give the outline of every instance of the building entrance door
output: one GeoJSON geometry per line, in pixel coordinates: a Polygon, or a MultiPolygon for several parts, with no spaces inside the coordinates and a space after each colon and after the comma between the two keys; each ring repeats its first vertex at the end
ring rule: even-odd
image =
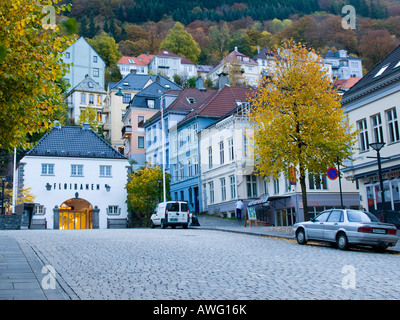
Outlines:
{"type": "Polygon", "coordinates": [[[83,199],[76,198],[74,199],[70,199],[66,201],[60,206],[59,215],[59,229],[90,229],[93,227],[92,220],[92,208],[91,204],[87,201],[83,199]]]}

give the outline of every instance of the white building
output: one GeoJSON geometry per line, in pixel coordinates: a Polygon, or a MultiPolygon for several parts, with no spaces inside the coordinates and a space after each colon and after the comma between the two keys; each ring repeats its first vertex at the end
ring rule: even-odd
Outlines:
{"type": "Polygon", "coordinates": [[[126,158],[116,151],[105,141],[86,125],[82,127],[55,127],[39,141],[38,145],[24,156],[19,163],[17,174],[18,180],[18,188],[31,188],[31,192],[35,197],[35,208],[30,224],[49,229],[103,229],[117,227],[126,227],[127,215],[127,193],[125,188],[127,181],[129,164],[126,158]]]}
{"type": "MultiPolygon", "coordinates": [[[[245,101],[247,96],[243,94],[242,99],[237,102],[239,106],[232,105],[233,111],[229,114],[200,132],[199,137],[200,160],[201,160],[200,170],[201,174],[202,208],[212,214],[223,215],[229,217],[235,217],[235,205],[239,198],[244,202],[245,206],[251,201],[257,199],[263,195],[263,184],[262,179],[254,174],[254,162],[253,157],[250,151],[250,142],[249,137],[252,132],[252,127],[248,120],[245,101]]],[[[245,211],[241,217],[244,218],[245,211]]]]}
{"type": "Polygon", "coordinates": [[[359,188],[362,207],[372,213],[383,209],[400,211],[400,128],[399,124],[400,102],[400,46],[394,50],[374,68],[345,93],[342,99],[344,110],[355,130],[359,130],[358,138],[354,147],[353,161],[347,164],[345,171],[347,178],[356,182],[359,188]],[[383,188],[383,196],[380,182],[377,157],[377,153],[370,144],[378,142],[384,144],[380,151],[383,188]]]}
{"type": "Polygon", "coordinates": [[[362,64],[362,59],[354,57],[349,55],[346,50],[340,50],[336,52],[329,51],[322,57],[326,65],[332,65],[332,70],[333,76],[338,79],[348,79],[351,77],[363,77],[362,64]]]}
{"type": "Polygon", "coordinates": [[[178,55],[166,49],[162,49],[162,50],[155,54],[149,65],[149,70],[153,71],[156,74],[162,75],[170,79],[173,79],[173,76],[176,74],[182,77],[182,79],[186,80],[192,77],[197,77],[197,69],[194,63],[184,57],[178,55]]]}
{"type": "Polygon", "coordinates": [[[213,68],[207,75],[217,87],[222,87],[223,84],[218,84],[220,74],[227,74],[229,78],[230,84],[232,86],[237,86],[238,84],[248,86],[252,86],[254,87],[258,85],[258,82],[261,78],[258,63],[254,60],[247,56],[237,51],[237,46],[235,50],[230,53],[213,68]]]}
{"type": "Polygon", "coordinates": [[[117,63],[117,65],[119,68],[122,76],[124,77],[131,73],[142,74],[148,74],[148,67],[149,63],[153,56],[148,56],[147,55],[148,59],[140,59],[136,57],[132,56],[122,56],[117,63]]]}
{"type": "Polygon", "coordinates": [[[105,88],[105,70],[106,66],[104,61],[101,57],[87,41],[84,37],[81,37],[64,51],[62,57],[63,62],[71,65],[64,78],[70,85],[69,90],[75,87],[88,75],[93,78],[96,83],[102,88],[105,88]]]}
{"type": "Polygon", "coordinates": [[[65,98],[68,108],[68,115],[71,122],[77,124],[79,123],[79,117],[82,111],[83,110],[88,107],[91,107],[95,109],[97,114],[97,121],[101,124],[103,123],[103,119],[102,115],[103,111],[104,103],[103,103],[106,96],[107,92],[101,87],[87,74],[84,79],[76,86],[70,90],[67,94],[65,98]]]}

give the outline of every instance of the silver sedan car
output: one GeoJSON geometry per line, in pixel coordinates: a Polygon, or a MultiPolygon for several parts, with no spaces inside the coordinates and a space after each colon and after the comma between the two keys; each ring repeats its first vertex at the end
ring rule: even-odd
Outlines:
{"type": "Polygon", "coordinates": [[[381,223],[375,216],[370,213],[357,210],[345,209],[332,209],[321,212],[317,217],[311,219],[310,221],[297,223],[293,226],[294,234],[299,244],[306,244],[308,240],[312,240],[335,243],[340,250],[347,250],[350,245],[363,245],[370,246],[379,251],[383,251],[390,246],[395,246],[399,238],[397,235],[397,230],[394,225],[386,223],[381,223]]]}

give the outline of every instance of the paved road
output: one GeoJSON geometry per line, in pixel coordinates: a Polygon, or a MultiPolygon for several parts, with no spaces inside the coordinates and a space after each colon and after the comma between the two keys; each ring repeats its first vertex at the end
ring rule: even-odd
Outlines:
{"type": "Polygon", "coordinates": [[[36,253],[42,263],[51,266],[56,270],[57,289],[48,288],[42,291],[61,290],[71,299],[150,299],[201,299],[254,299],[400,299],[400,255],[391,253],[378,254],[371,251],[361,250],[342,251],[322,245],[299,246],[296,241],[201,229],[158,229],[95,230],[29,230],[5,231],[1,233],[0,240],[5,238],[18,240],[19,245],[36,253]]]}

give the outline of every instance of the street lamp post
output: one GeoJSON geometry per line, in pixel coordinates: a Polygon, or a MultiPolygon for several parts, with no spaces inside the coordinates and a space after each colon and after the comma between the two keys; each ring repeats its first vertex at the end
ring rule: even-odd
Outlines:
{"type": "Polygon", "coordinates": [[[381,163],[380,150],[384,147],[385,143],[386,142],[377,142],[369,144],[370,147],[374,149],[377,153],[378,171],[380,187],[382,203],[382,209],[386,208],[385,207],[385,202],[383,186],[383,179],[382,174],[381,163]]]}
{"type": "Polygon", "coordinates": [[[161,201],[161,185],[163,181],[164,180],[159,179],[157,180],[158,186],[159,195],[158,199],[160,203],[161,201]]]}

